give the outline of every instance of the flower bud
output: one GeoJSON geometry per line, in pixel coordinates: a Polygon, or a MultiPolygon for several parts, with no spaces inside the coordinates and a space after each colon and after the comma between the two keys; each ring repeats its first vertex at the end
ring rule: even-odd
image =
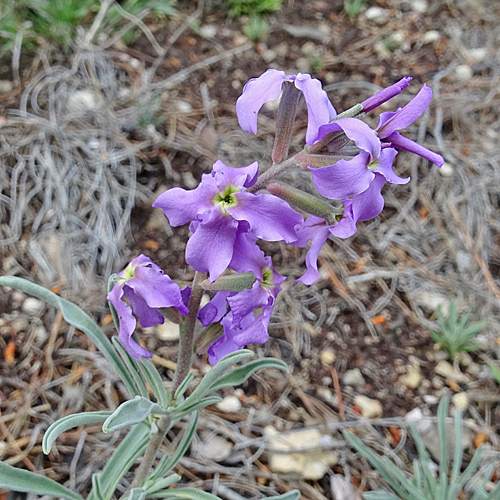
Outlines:
{"type": "Polygon", "coordinates": [[[250,289],[256,280],[255,276],[251,271],[246,273],[236,274],[220,276],[212,283],[208,280],[203,281],[201,286],[204,290],[213,291],[230,291],[239,292],[246,289],[250,289]]]}

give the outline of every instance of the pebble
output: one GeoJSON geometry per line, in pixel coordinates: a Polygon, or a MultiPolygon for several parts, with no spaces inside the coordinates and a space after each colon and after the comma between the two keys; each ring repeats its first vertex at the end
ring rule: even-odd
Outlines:
{"type": "Polygon", "coordinates": [[[449,163],[445,162],[439,170],[439,173],[444,177],[452,177],[454,173],[454,167],[449,163]]]}
{"type": "Polygon", "coordinates": [[[455,74],[459,80],[465,83],[466,82],[470,80],[473,76],[473,71],[471,67],[469,65],[465,64],[461,64],[455,68],[455,74]]]}
{"type": "Polygon", "coordinates": [[[301,48],[301,52],[306,56],[310,56],[314,55],[317,51],[317,47],[315,43],[308,41],[303,44],[301,48]]]}
{"type": "Polygon", "coordinates": [[[441,38],[441,34],[439,31],[435,30],[429,30],[423,35],[422,39],[424,43],[433,43],[439,41],[441,38]]]}
{"type": "Polygon", "coordinates": [[[411,3],[411,7],[414,12],[422,13],[426,13],[428,9],[428,4],[426,0],[413,0],[411,3]]]}
{"type": "Polygon", "coordinates": [[[242,406],[240,401],[237,396],[233,395],[224,398],[221,402],[216,405],[217,409],[225,413],[236,413],[240,411],[242,406]]]}
{"type": "Polygon", "coordinates": [[[231,454],[233,446],[230,442],[220,436],[215,436],[211,435],[213,436],[209,436],[196,446],[196,451],[203,457],[212,460],[216,462],[221,462],[227,459],[231,454]]]}
{"type": "Polygon", "coordinates": [[[467,393],[465,392],[461,392],[456,394],[452,397],[452,401],[455,406],[459,409],[463,411],[467,408],[469,403],[469,399],[467,393]]]}
{"type": "Polygon", "coordinates": [[[455,368],[448,362],[443,360],[439,362],[436,366],[434,370],[436,374],[441,376],[448,380],[453,380],[459,383],[466,383],[470,382],[469,377],[461,372],[455,368]]]}
{"type": "Polygon", "coordinates": [[[367,9],[364,14],[365,18],[374,22],[381,25],[385,23],[388,19],[390,14],[388,10],[378,7],[374,6],[367,9]]]}
{"type": "Polygon", "coordinates": [[[201,27],[199,31],[200,35],[206,38],[214,38],[217,34],[218,31],[216,26],[214,25],[205,25],[201,27]]]}
{"type": "Polygon", "coordinates": [[[464,367],[468,367],[474,363],[472,358],[470,354],[466,352],[462,352],[458,354],[458,358],[457,358],[460,365],[464,367]]]}
{"type": "Polygon", "coordinates": [[[13,82],[9,80],[0,80],[0,94],[5,94],[9,93],[13,90],[14,86],[13,82]]]}
{"type": "Polygon", "coordinates": [[[310,63],[308,59],[303,57],[296,59],[295,65],[299,72],[306,73],[310,71],[310,63]]]}
{"type": "Polygon", "coordinates": [[[323,365],[329,366],[333,364],[336,358],[336,354],[333,350],[328,348],[321,351],[320,355],[320,359],[323,365]]]}
{"type": "Polygon", "coordinates": [[[338,461],[338,457],[336,451],[317,449],[329,445],[332,440],[331,436],[322,434],[318,429],[302,429],[291,433],[283,434],[279,433],[273,426],[267,426],[264,433],[269,437],[268,445],[270,449],[269,452],[269,466],[272,472],[279,473],[294,473],[299,475],[302,479],[313,480],[319,480],[328,472],[331,466],[335,465],[338,461]]]}
{"type": "Polygon", "coordinates": [[[363,395],[357,395],[354,399],[354,405],[359,408],[363,417],[371,419],[378,418],[382,416],[383,412],[383,408],[381,402],[377,400],[371,399],[363,395]]]}
{"type": "Polygon", "coordinates": [[[187,171],[182,173],[182,179],[185,186],[189,189],[193,189],[198,186],[199,182],[194,176],[191,171],[187,171]]]}
{"type": "MultiPolygon", "coordinates": [[[[417,304],[424,309],[429,312],[434,312],[440,306],[442,311],[445,315],[448,310],[449,301],[444,296],[431,292],[424,291],[418,294],[414,295],[414,299],[417,304]]],[[[444,166],[440,168],[440,173],[444,166]]]]}
{"type": "Polygon", "coordinates": [[[409,369],[406,375],[403,375],[400,380],[407,388],[412,389],[416,389],[420,384],[422,380],[422,376],[419,369],[413,366],[409,368],[409,369]]]}
{"type": "Polygon", "coordinates": [[[363,387],[366,383],[366,382],[359,368],[354,368],[354,369],[346,371],[343,376],[343,381],[344,385],[358,387],[363,387]]]}
{"type": "Polygon", "coordinates": [[[282,42],[273,47],[274,52],[280,57],[284,57],[288,55],[290,51],[289,45],[285,42],[282,42]]]}
{"type": "Polygon", "coordinates": [[[78,90],[71,94],[70,95],[67,102],[67,108],[68,112],[73,113],[83,113],[97,110],[98,106],[98,99],[95,93],[90,90],[86,89],[81,89],[83,90],[78,90]]]}
{"type": "Polygon", "coordinates": [[[330,484],[332,493],[335,500],[361,500],[360,494],[356,488],[348,481],[346,477],[341,474],[333,474],[330,479],[330,484]]]}
{"type": "Polygon", "coordinates": [[[304,25],[292,25],[286,24],[282,26],[282,29],[292,36],[299,38],[304,38],[323,42],[330,34],[330,29],[326,26],[320,26],[316,27],[304,25]]]}
{"type": "Polygon", "coordinates": [[[22,309],[26,314],[31,315],[37,315],[41,313],[45,307],[43,302],[37,299],[32,297],[27,297],[22,306],[22,309]]]}
{"type": "Polygon", "coordinates": [[[23,316],[21,316],[16,318],[11,321],[11,326],[16,333],[23,332],[28,330],[29,324],[28,320],[23,316]]]}
{"type": "Polygon", "coordinates": [[[159,338],[164,341],[174,341],[178,340],[180,335],[179,330],[179,325],[167,320],[166,319],[164,323],[156,326],[156,332],[159,338]]]}
{"type": "Polygon", "coordinates": [[[185,113],[190,113],[193,109],[192,105],[189,103],[185,101],[180,100],[175,103],[176,107],[180,112],[185,113]]]}

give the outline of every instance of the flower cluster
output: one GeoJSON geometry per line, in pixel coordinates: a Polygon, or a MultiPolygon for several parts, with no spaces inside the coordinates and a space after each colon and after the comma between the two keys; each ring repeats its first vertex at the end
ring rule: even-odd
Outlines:
{"type": "Polygon", "coordinates": [[[275,271],[271,259],[259,248],[258,241],[281,241],[300,247],[310,244],[306,257],[306,271],[299,280],[310,286],[318,279],[317,259],[322,246],[331,235],[346,239],[356,233],[357,223],[375,218],[384,208],[382,189],[385,184],[404,184],[410,181],[396,174],[392,166],[400,150],[410,151],[441,167],[444,162],[442,157],[404,136],[401,132],[421,116],[431,103],[432,91],[426,84],[407,105],[393,112],[381,112],[377,127],[372,130],[362,117],[399,94],[410,84],[411,78],[406,77],[338,116],[319,81],[306,74],[289,75],[282,71],[271,69],[247,83],[236,105],[238,120],[243,130],[257,134],[257,116],[263,105],[287,93],[281,102],[277,118],[287,122],[278,124],[276,141],[280,142],[279,152],[272,156],[278,162],[282,152],[287,151],[297,104],[301,93],[307,106],[308,120],[304,150],[282,163],[274,164],[260,176],[257,162],[237,169],[217,160],[210,174],[203,175],[199,186],[192,190],[173,188],[160,195],[152,205],[162,209],[172,227],[188,224],[191,234],[186,247],[186,262],[195,270],[209,275],[204,289],[217,292],[200,311],[188,312],[187,301],[190,290],[182,290],[144,255],[134,259],[126,269],[117,275],[117,282],[108,298],[118,313],[120,324],[120,339],[134,358],[151,355],[131,338],[136,324],[132,309],[143,327],[161,323],[164,317],[157,309],[174,308],[179,315],[196,314],[202,327],[218,326],[217,335],[209,340],[209,361],[214,364],[225,355],[249,344],[266,342],[268,325],[284,277],[275,271]],[[271,181],[286,168],[300,168],[309,172],[318,193],[326,199],[339,201],[336,206],[291,187],[272,185],[271,181]],[[302,213],[309,214],[305,221],[302,213]]]}

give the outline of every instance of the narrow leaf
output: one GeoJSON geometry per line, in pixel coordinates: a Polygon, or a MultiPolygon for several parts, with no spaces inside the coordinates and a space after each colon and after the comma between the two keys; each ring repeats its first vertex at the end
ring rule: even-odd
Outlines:
{"type": "Polygon", "coordinates": [[[179,386],[174,395],[174,399],[177,401],[183,396],[189,385],[194,377],[194,373],[190,372],[184,379],[180,385],[179,386]]]}
{"type": "Polygon", "coordinates": [[[148,494],[148,497],[153,498],[171,498],[177,500],[221,500],[220,498],[214,495],[202,491],[194,488],[181,488],[177,489],[172,489],[160,491],[152,494],[148,494]]]}
{"type": "Polygon", "coordinates": [[[242,384],[252,375],[257,371],[266,368],[275,368],[288,373],[288,366],[283,361],[272,358],[265,358],[263,359],[255,360],[236,368],[220,378],[212,385],[210,390],[211,392],[228,386],[234,386],[242,384]]]}
{"type": "Polygon", "coordinates": [[[54,442],[60,434],[61,434],[72,428],[82,425],[87,425],[102,422],[113,413],[109,411],[97,411],[93,412],[86,412],[69,415],[60,419],[52,424],[47,430],[43,438],[42,445],[43,454],[48,454],[54,442]]]}
{"type": "Polygon", "coordinates": [[[158,405],[140,396],[137,396],[132,400],[127,401],[119,406],[106,420],[103,425],[103,432],[111,432],[142,422],[151,414],[165,414],[168,412],[158,405]]]}
{"type": "Polygon", "coordinates": [[[102,487],[101,478],[100,474],[94,474],[92,477],[92,495],[94,499],[95,500],[105,500],[104,492],[102,487]]]}
{"type": "Polygon", "coordinates": [[[162,379],[155,366],[148,358],[141,357],[141,361],[139,364],[139,368],[143,376],[149,385],[158,402],[162,407],[166,408],[169,403],[171,398],[164,387],[162,379]]]}
{"type": "Polygon", "coordinates": [[[215,396],[210,396],[197,401],[191,402],[190,405],[183,406],[184,404],[177,408],[174,412],[174,419],[180,418],[201,408],[211,405],[220,403],[222,400],[222,398],[215,396]]]}
{"type": "Polygon", "coordinates": [[[182,477],[175,473],[167,477],[157,480],[149,487],[145,488],[147,491],[147,495],[150,496],[150,494],[169,487],[176,482],[181,481],[182,477]]]}
{"type": "Polygon", "coordinates": [[[22,278],[11,276],[4,276],[0,278],[0,285],[2,285],[17,289],[34,296],[46,302],[60,310],[64,318],[67,322],[86,334],[94,343],[101,352],[115,368],[128,389],[131,395],[137,395],[132,379],[126,368],[114,349],[110,341],[88,314],[72,303],[63,299],[49,290],[36,284],[22,278]]]}
{"type": "Polygon", "coordinates": [[[33,493],[39,495],[50,495],[54,497],[62,497],[71,500],[82,500],[82,497],[63,486],[53,480],[41,475],[21,469],[16,468],[2,462],[0,462],[0,488],[5,488],[13,491],[20,492],[33,493]]]}
{"type": "Polygon", "coordinates": [[[131,490],[130,495],[126,498],[129,500],[144,500],[146,497],[146,491],[142,488],[135,488],[131,490]]]}
{"type": "Polygon", "coordinates": [[[367,492],[362,495],[364,500],[401,500],[396,496],[390,493],[383,491],[370,491],[372,492],[367,492]]]}
{"type": "Polygon", "coordinates": [[[296,490],[292,490],[284,494],[267,498],[267,500],[299,500],[301,496],[301,495],[300,491],[296,490]]]}

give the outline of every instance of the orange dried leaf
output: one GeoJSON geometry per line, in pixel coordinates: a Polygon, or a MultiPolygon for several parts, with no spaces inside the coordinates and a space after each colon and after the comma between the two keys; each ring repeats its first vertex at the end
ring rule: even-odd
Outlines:
{"type": "Polygon", "coordinates": [[[51,290],[53,293],[58,294],[60,293],[61,287],[59,285],[57,285],[53,287],[52,286],[51,290]]]}
{"type": "Polygon", "coordinates": [[[4,352],[4,357],[8,365],[9,364],[13,364],[15,360],[14,353],[15,355],[15,343],[12,341],[6,345],[4,352]]]}
{"type": "Polygon", "coordinates": [[[372,320],[372,324],[375,325],[379,325],[385,323],[386,319],[384,315],[377,315],[379,316],[375,316],[372,320]]]}
{"type": "Polygon", "coordinates": [[[390,427],[390,431],[392,436],[392,446],[395,447],[398,445],[401,439],[401,434],[399,428],[395,427],[390,427]]]}
{"type": "Polygon", "coordinates": [[[361,415],[362,414],[361,409],[356,406],[354,406],[353,405],[352,410],[359,415],[361,415]]]}
{"type": "Polygon", "coordinates": [[[147,240],[145,243],[145,248],[152,251],[156,251],[159,250],[160,246],[161,245],[157,242],[153,240],[147,240]]]}
{"type": "Polygon", "coordinates": [[[488,441],[488,435],[482,432],[479,432],[476,436],[474,440],[474,447],[477,448],[488,441]]]}
{"type": "Polygon", "coordinates": [[[108,313],[101,321],[101,326],[106,326],[112,323],[113,322],[113,318],[111,313],[108,313]]]}
{"type": "Polygon", "coordinates": [[[362,257],[358,262],[355,267],[355,271],[358,273],[361,273],[367,261],[366,258],[362,257]]]}
{"type": "Polygon", "coordinates": [[[421,219],[423,220],[427,217],[428,213],[428,211],[425,206],[422,206],[419,213],[421,219]]]}
{"type": "Polygon", "coordinates": [[[458,392],[460,389],[460,387],[458,383],[454,380],[450,380],[449,384],[448,384],[450,389],[455,392],[458,392]]]}
{"type": "Polygon", "coordinates": [[[85,371],[85,366],[81,365],[74,365],[72,368],[71,372],[71,376],[69,382],[70,386],[71,385],[78,381],[82,376],[85,371]]]}

